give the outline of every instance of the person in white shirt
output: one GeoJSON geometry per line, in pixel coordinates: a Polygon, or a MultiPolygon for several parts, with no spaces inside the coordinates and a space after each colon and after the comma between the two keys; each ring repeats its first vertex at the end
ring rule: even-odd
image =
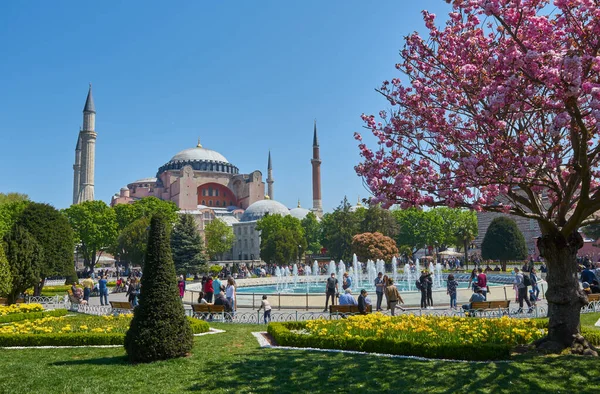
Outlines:
{"type": "Polygon", "coordinates": [[[267,295],[263,295],[261,305],[258,309],[259,312],[262,309],[264,309],[264,313],[263,317],[264,319],[264,323],[267,324],[271,319],[271,306],[268,300],[267,299],[267,295]]]}
{"type": "Polygon", "coordinates": [[[227,286],[225,292],[226,298],[229,302],[232,308],[233,312],[235,312],[236,308],[236,291],[235,282],[233,278],[229,277],[227,281],[227,286]]]}

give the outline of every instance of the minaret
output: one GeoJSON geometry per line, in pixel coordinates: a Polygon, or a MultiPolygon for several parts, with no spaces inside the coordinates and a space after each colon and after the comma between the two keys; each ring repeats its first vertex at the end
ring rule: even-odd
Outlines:
{"type": "Polygon", "coordinates": [[[269,150],[268,161],[268,166],[267,170],[268,174],[267,179],[268,188],[268,192],[267,193],[270,198],[270,199],[274,199],[273,190],[273,186],[274,180],[272,176],[272,167],[271,154],[269,150]]]}
{"type": "Polygon", "coordinates": [[[95,131],[95,118],[96,114],[94,102],[92,94],[92,87],[90,82],[89,90],[83,112],[83,127],[79,134],[81,143],[81,165],[80,188],[78,203],[94,200],[94,180],[95,158],[95,144],[97,135],[95,131]]]}
{"type": "Polygon", "coordinates": [[[73,166],[74,173],[73,190],[73,200],[72,204],[77,204],[79,196],[80,188],[81,166],[81,138],[78,134],[78,137],[75,152],[75,163],[73,166]]]}
{"type": "Polygon", "coordinates": [[[313,206],[312,210],[317,217],[322,217],[323,213],[321,195],[321,184],[320,165],[321,167],[320,152],[317,134],[316,119],[314,122],[313,150],[313,156],[311,161],[312,167],[312,177],[313,199],[313,206]]]}

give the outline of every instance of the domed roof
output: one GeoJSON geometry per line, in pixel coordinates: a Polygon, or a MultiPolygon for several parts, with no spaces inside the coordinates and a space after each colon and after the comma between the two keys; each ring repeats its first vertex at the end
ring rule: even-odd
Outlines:
{"type": "Polygon", "coordinates": [[[265,199],[256,202],[250,205],[245,211],[241,218],[240,222],[245,222],[259,220],[267,214],[279,214],[282,216],[286,216],[290,214],[290,211],[282,204],[274,200],[265,199]]]}
{"type": "Polygon", "coordinates": [[[169,162],[186,161],[213,161],[217,162],[230,163],[224,156],[217,152],[212,150],[199,146],[184,150],[176,154],[169,162]]]}
{"type": "Polygon", "coordinates": [[[290,210],[290,215],[300,220],[303,220],[311,211],[305,208],[299,207],[297,207],[290,210]]]}

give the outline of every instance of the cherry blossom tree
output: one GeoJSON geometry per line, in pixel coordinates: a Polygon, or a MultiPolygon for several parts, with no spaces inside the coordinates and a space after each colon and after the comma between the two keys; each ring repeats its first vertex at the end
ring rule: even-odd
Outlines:
{"type": "Polygon", "coordinates": [[[452,8],[445,26],[436,26],[436,16],[424,10],[423,18],[429,34],[425,38],[416,33],[407,36],[396,68],[402,75],[383,83],[378,90],[388,101],[391,109],[379,112],[379,118],[363,114],[362,118],[376,139],[376,147],[370,149],[359,134],[355,134],[364,161],[355,168],[374,194],[374,201],[384,205],[464,207],[478,211],[500,211],[536,220],[542,229],[537,245],[548,266],[549,334],[536,345],[556,352],[572,344],[574,334],[578,333],[580,309],[588,300],[577,284],[576,254],[583,244],[578,228],[599,220],[593,215],[600,207],[599,161],[600,81],[600,0],[446,0],[452,8]]]}

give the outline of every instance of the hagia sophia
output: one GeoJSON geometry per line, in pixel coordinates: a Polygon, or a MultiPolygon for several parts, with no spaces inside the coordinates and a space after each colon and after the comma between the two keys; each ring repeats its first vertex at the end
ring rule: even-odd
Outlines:
{"type": "MultiPolygon", "coordinates": [[[[269,151],[267,167],[266,192],[262,174],[259,169],[244,174],[222,154],[203,146],[198,139],[196,146],[179,152],[158,169],[155,176],[137,180],[128,184],[112,197],[110,205],[131,203],[144,197],[153,196],[163,200],[173,201],[183,213],[193,214],[202,235],[207,223],[217,218],[232,226],[236,239],[233,249],[225,259],[230,260],[252,260],[259,259],[260,251],[260,234],[255,229],[257,220],[268,214],[291,215],[301,220],[312,210],[319,219],[323,213],[321,196],[320,155],[316,124],[316,120],[314,124],[311,165],[312,169],[313,205],[310,210],[300,206],[290,209],[274,199],[274,183],[271,155],[269,151]]],[[[94,199],[94,170],[96,133],[95,128],[95,118],[96,112],[92,92],[90,85],[83,112],[84,116],[83,126],[79,133],[75,153],[73,197],[73,204],[94,199]]]]}

